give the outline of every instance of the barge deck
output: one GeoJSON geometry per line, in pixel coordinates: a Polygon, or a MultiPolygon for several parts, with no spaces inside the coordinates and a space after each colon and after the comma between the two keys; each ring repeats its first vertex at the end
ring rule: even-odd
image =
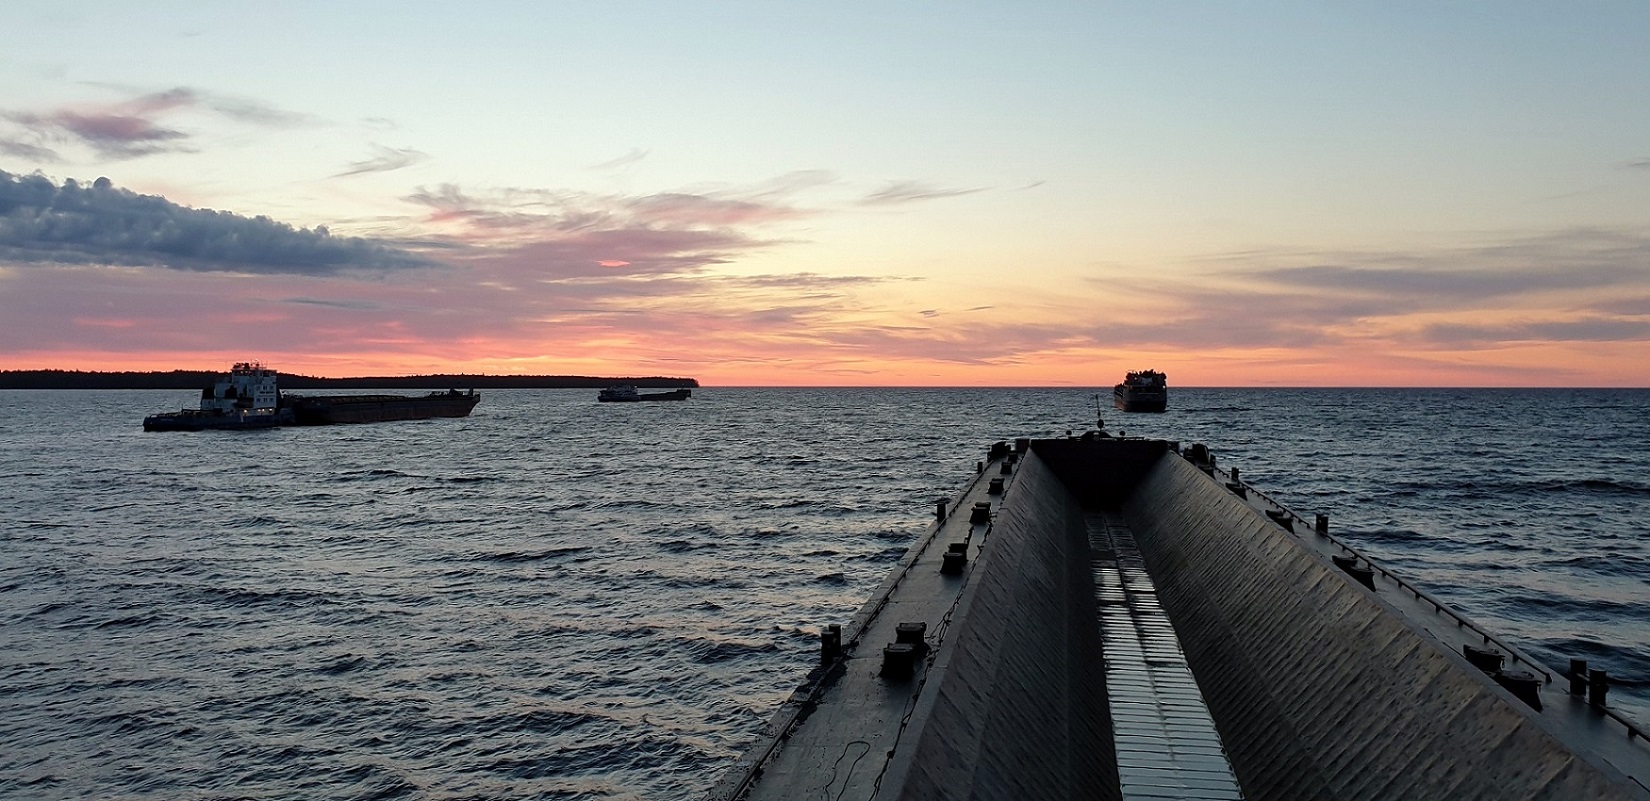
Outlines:
{"type": "Polygon", "coordinates": [[[1242,481],[1237,469],[1220,470],[1206,448],[1093,433],[1077,438],[998,443],[961,496],[936,509],[936,520],[852,621],[822,631],[820,663],[773,717],[761,740],[708,795],[713,799],[1354,799],[1650,799],[1650,743],[1643,728],[1608,706],[1607,678],[1574,663],[1567,672],[1540,664],[1329,533],[1327,516],[1308,521],[1242,481]]]}

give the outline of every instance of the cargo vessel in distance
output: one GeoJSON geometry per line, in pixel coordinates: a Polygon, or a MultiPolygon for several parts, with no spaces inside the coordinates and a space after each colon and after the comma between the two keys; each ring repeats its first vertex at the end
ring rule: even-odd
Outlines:
{"type": "Polygon", "coordinates": [[[1126,412],[1165,412],[1167,403],[1166,374],[1155,370],[1144,370],[1127,373],[1125,380],[1114,387],[1114,407],[1126,412]]]}
{"type": "Polygon", "coordinates": [[[640,402],[663,401],[679,401],[688,399],[691,395],[691,390],[684,388],[666,392],[656,393],[641,393],[634,385],[616,385],[599,391],[598,402],[640,402]]]}
{"type": "Polygon", "coordinates": [[[236,364],[212,386],[202,390],[200,408],[153,414],[146,417],[143,424],[144,431],[181,431],[254,429],[296,425],[322,425],[468,416],[481,398],[474,390],[433,392],[423,396],[375,395],[335,395],[313,396],[287,395],[279,392],[277,372],[253,361],[236,364]]]}

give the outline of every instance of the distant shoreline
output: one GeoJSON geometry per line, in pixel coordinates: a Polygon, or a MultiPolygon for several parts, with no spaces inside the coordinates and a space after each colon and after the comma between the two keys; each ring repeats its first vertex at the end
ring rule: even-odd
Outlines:
{"type": "MultiPolygon", "coordinates": [[[[602,388],[618,384],[627,384],[643,388],[697,388],[701,385],[696,379],[680,377],[608,377],[552,375],[501,375],[439,374],[408,376],[376,376],[333,378],[315,377],[282,373],[279,380],[282,390],[321,389],[491,389],[602,388]]],[[[224,373],[220,371],[123,371],[105,372],[58,370],[0,370],[0,389],[199,389],[210,386],[224,373]]]]}

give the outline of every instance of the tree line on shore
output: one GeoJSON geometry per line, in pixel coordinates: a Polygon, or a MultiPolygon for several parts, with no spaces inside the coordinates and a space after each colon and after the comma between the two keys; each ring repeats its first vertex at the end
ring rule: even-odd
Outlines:
{"type": "MultiPolygon", "coordinates": [[[[319,389],[484,389],[601,388],[617,384],[627,384],[645,388],[698,388],[697,379],[676,377],[599,377],[593,376],[442,374],[410,376],[375,376],[334,378],[314,377],[282,373],[278,379],[282,390],[319,389]]],[[[223,372],[184,370],[160,371],[82,371],[49,369],[45,370],[0,370],[0,389],[199,389],[210,386],[222,376],[223,372]]]]}

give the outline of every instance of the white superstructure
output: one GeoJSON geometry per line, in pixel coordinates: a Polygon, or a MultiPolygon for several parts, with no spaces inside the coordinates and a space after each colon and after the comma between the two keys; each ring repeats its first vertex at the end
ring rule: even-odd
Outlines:
{"type": "Polygon", "coordinates": [[[235,363],[230,373],[220,378],[211,388],[203,389],[200,406],[202,411],[227,413],[242,412],[254,412],[273,413],[279,405],[279,392],[277,386],[277,372],[254,362],[235,363]]]}

